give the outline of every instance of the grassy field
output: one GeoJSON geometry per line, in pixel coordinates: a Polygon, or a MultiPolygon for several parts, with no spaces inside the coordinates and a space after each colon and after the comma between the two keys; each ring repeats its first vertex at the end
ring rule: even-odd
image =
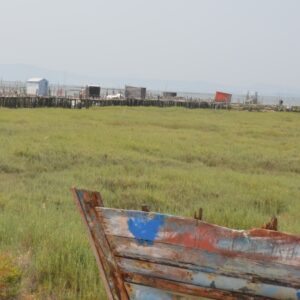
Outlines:
{"type": "MultiPolygon", "coordinates": [[[[107,206],[140,210],[141,204],[148,203],[152,210],[186,216],[193,216],[195,210],[203,206],[205,220],[222,225],[238,228],[249,228],[261,225],[269,220],[272,215],[278,215],[280,230],[300,234],[300,115],[292,113],[265,113],[177,109],[109,107],[85,110],[41,109],[0,110],[0,254],[9,257],[13,275],[21,271],[21,282],[19,291],[20,299],[105,299],[95,262],[83,227],[69,190],[72,185],[101,191],[107,206]]],[[[13,286],[11,294],[16,296],[16,290],[13,286]]]]}

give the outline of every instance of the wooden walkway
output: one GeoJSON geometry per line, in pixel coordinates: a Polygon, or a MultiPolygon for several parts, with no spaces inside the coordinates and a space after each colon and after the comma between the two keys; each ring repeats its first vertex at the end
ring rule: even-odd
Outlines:
{"type": "Polygon", "coordinates": [[[111,100],[97,99],[90,99],[82,100],[73,98],[53,97],[0,97],[0,107],[15,108],[30,108],[51,107],[74,108],[88,108],[92,106],[144,106],[167,107],[176,106],[180,107],[193,108],[209,108],[210,104],[206,101],[189,101],[167,100],[141,100],[129,99],[123,100],[115,99],[111,100]]]}
{"type": "Polygon", "coordinates": [[[84,108],[88,108],[93,106],[97,106],[101,107],[106,106],[122,106],[135,107],[139,106],[152,107],[180,107],[194,109],[200,108],[221,109],[246,110],[251,111],[283,111],[300,112],[300,106],[296,106],[288,107],[275,105],[247,104],[227,104],[217,103],[201,100],[163,100],[147,99],[143,100],[129,99],[114,99],[110,100],[100,99],[87,99],[83,100],[75,98],[57,97],[39,97],[17,96],[14,97],[10,96],[0,96],[0,107],[11,108],[46,108],[55,107],[72,109],[73,108],[79,109],[84,108]]]}

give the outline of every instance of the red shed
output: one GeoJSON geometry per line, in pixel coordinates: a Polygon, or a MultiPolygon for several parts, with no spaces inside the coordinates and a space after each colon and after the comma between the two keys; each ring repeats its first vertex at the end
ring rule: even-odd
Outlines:
{"type": "Polygon", "coordinates": [[[223,102],[227,103],[231,102],[232,94],[221,92],[217,91],[215,95],[215,102],[223,102]]]}

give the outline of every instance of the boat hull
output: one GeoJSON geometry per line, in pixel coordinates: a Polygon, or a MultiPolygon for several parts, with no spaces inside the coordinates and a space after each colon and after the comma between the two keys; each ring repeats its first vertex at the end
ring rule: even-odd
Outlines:
{"type": "Polygon", "coordinates": [[[274,231],[259,229],[247,231],[234,230],[206,223],[202,221],[149,212],[105,208],[102,201],[94,201],[95,193],[74,189],[73,193],[88,230],[102,277],[106,285],[107,292],[110,299],[200,299],[204,297],[215,299],[281,299],[300,300],[300,237],[274,231]]]}

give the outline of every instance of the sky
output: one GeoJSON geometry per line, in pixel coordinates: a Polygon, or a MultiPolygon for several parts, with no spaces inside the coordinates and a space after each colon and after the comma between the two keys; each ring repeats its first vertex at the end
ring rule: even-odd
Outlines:
{"type": "Polygon", "coordinates": [[[1,64],[22,64],[77,74],[83,74],[96,78],[116,78],[150,80],[203,82],[241,88],[262,86],[284,91],[300,91],[300,41],[299,37],[300,25],[300,0],[136,0],[1,0],[0,19],[0,77],[6,76],[1,73],[1,64]]]}

